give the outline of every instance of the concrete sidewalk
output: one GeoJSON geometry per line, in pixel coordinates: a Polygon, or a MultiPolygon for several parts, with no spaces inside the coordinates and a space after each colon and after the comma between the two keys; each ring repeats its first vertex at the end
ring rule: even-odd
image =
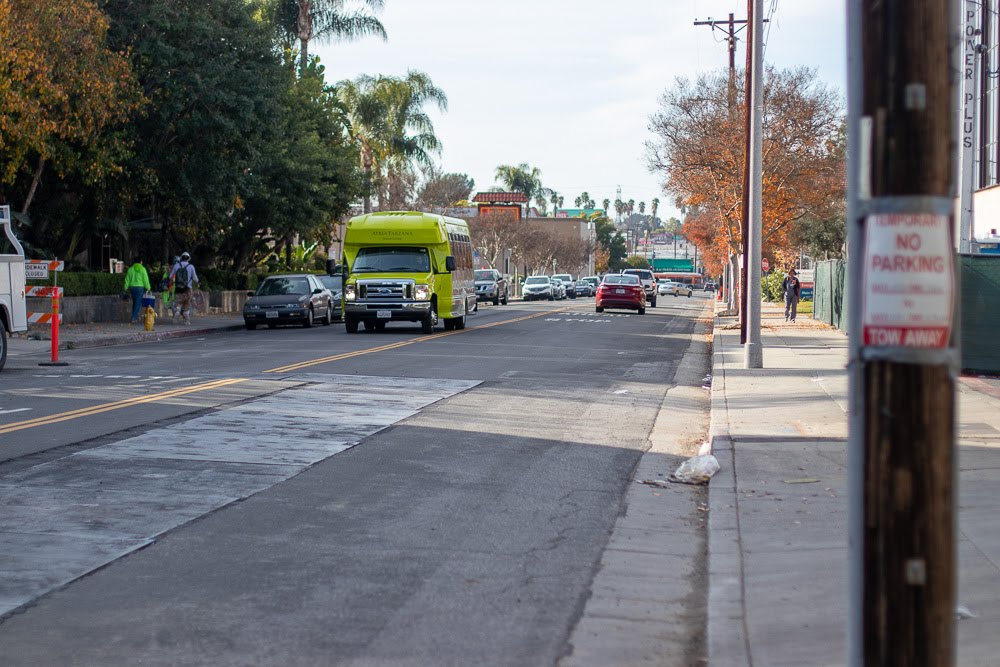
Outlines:
{"type": "MultiPolygon", "coordinates": [[[[214,333],[244,329],[244,324],[241,313],[223,315],[193,316],[190,326],[179,322],[173,325],[168,318],[158,319],[153,331],[146,332],[141,324],[115,323],[94,323],[61,325],[59,331],[59,350],[68,350],[115,345],[156,341],[180,337],[201,336],[214,333]]],[[[27,334],[14,334],[9,341],[9,355],[13,357],[46,354],[51,350],[50,326],[31,325],[27,334]]]]}
{"type": "MultiPolygon", "coordinates": [[[[846,659],[847,569],[847,338],[843,333],[801,316],[797,324],[786,324],[779,308],[765,304],[763,314],[764,369],[745,370],[738,328],[730,328],[735,318],[717,318],[714,334],[711,436],[722,468],[709,485],[709,619],[707,640],[710,664],[725,667],[741,665],[797,667],[843,665],[846,659]]],[[[963,666],[998,665],[996,628],[1000,622],[1000,465],[1000,380],[965,378],[959,383],[959,602],[977,616],[957,622],[957,664],[963,666]]]]}

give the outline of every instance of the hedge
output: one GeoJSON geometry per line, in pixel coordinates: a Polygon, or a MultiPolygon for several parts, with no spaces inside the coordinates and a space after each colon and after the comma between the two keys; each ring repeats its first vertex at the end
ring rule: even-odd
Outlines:
{"type": "MultiPolygon", "coordinates": [[[[117,294],[123,292],[124,274],[114,274],[103,272],[59,272],[57,276],[58,285],[64,289],[64,296],[110,295],[117,294]]],[[[29,281],[34,285],[52,285],[51,277],[45,281],[29,281]]]]}
{"type": "MultiPolygon", "coordinates": [[[[60,272],[58,276],[58,285],[64,288],[65,296],[116,295],[123,291],[125,274],[113,274],[105,272],[60,272]]],[[[200,281],[199,288],[205,290],[254,291],[268,274],[244,273],[220,269],[206,269],[198,271],[200,281]]],[[[149,270],[150,285],[157,291],[164,271],[163,267],[154,267],[149,270]]],[[[44,281],[28,281],[33,285],[51,285],[51,278],[44,281]]]]}

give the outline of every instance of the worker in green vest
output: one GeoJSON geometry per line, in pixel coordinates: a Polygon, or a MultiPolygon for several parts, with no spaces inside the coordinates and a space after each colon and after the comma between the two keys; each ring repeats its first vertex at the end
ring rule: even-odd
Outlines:
{"type": "Polygon", "coordinates": [[[146,269],[143,265],[140,258],[136,257],[127,272],[125,277],[124,290],[130,294],[132,301],[132,313],[130,322],[133,324],[138,323],[142,300],[145,293],[151,289],[148,273],[146,269]]]}

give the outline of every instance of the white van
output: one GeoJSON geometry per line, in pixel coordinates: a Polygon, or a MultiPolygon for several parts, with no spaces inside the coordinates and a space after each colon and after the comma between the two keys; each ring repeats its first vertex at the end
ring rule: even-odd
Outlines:
{"type": "Polygon", "coordinates": [[[25,258],[23,248],[15,236],[11,227],[10,211],[8,206],[0,206],[0,223],[3,233],[0,237],[0,371],[6,362],[9,333],[26,331],[27,325],[25,290],[25,258]]]}

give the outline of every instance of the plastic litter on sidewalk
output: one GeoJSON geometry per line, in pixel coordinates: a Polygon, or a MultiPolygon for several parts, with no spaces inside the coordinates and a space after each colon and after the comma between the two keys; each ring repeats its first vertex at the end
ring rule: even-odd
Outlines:
{"type": "Polygon", "coordinates": [[[669,477],[669,481],[688,484],[705,484],[720,470],[720,464],[714,455],[710,454],[704,454],[687,459],[681,464],[673,474],[669,477]]]}

